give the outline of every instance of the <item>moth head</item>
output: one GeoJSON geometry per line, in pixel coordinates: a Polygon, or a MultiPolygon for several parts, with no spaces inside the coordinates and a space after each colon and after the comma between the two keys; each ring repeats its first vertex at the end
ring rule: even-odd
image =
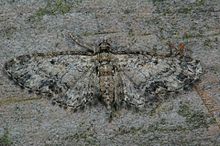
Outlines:
{"type": "Polygon", "coordinates": [[[103,41],[98,45],[99,47],[99,51],[102,52],[109,52],[111,48],[110,42],[109,44],[107,40],[105,40],[103,41]]]}

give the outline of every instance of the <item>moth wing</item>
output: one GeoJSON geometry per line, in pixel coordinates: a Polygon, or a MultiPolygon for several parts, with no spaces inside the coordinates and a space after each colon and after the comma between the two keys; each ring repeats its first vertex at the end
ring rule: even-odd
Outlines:
{"type": "Polygon", "coordinates": [[[115,94],[114,92],[115,97],[113,98],[115,98],[114,101],[115,102],[114,105],[116,109],[119,109],[121,105],[122,105],[124,101],[123,102],[124,96],[124,86],[120,72],[116,71],[113,77],[114,81],[114,90],[115,94]]]}
{"type": "Polygon", "coordinates": [[[54,101],[60,105],[75,111],[79,109],[80,108],[84,108],[86,105],[91,104],[95,104],[97,101],[99,96],[99,85],[98,80],[99,82],[98,76],[97,76],[95,71],[95,67],[92,67],[81,75],[81,77],[71,86],[69,88],[64,94],[58,97],[53,99],[53,101],[54,101]]]}
{"type": "MultiPolygon", "coordinates": [[[[35,53],[31,55],[23,55],[13,59],[5,63],[4,69],[7,74],[17,85],[30,91],[52,99],[58,102],[60,101],[68,103],[70,102],[67,100],[74,100],[72,99],[65,99],[70,96],[71,91],[71,98],[73,94],[74,95],[79,94],[79,92],[83,92],[84,94],[89,94],[96,91],[91,91],[90,86],[96,77],[93,71],[95,65],[93,61],[93,56],[79,55],[74,54],[73,56],[71,52],[58,52],[54,53],[35,53]],[[82,86],[85,87],[82,91],[78,91],[78,88],[82,88],[82,86]],[[92,77],[93,75],[92,81],[88,81],[88,78],[92,77]]],[[[87,98],[87,96],[81,98],[87,98]]],[[[97,85],[96,83],[92,85],[97,85]]],[[[93,89],[96,87],[91,87],[93,89]]]]}
{"type": "Polygon", "coordinates": [[[200,63],[196,60],[191,59],[187,60],[188,59],[182,59],[171,57],[155,57],[148,55],[139,55],[125,54],[123,55],[115,55],[116,59],[117,57],[119,71],[123,82],[124,87],[125,99],[128,103],[137,107],[142,107],[145,105],[152,105],[158,101],[162,100],[168,96],[165,96],[171,92],[176,92],[183,89],[183,88],[188,86],[198,79],[201,73],[201,67],[200,63]]]}

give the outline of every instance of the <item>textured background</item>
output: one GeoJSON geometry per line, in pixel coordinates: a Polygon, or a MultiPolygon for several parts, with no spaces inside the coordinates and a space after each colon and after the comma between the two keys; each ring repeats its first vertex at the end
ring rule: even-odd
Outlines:
{"type": "Polygon", "coordinates": [[[104,106],[100,105],[75,113],[70,113],[63,110],[56,106],[52,106],[46,99],[38,99],[34,94],[28,94],[24,89],[23,91],[16,86],[0,71],[0,144],[25,145],[66,145],[70,144],[85,145],[176,145],[180,144],[187,145],[218,145],[220,142],[218,115],[220,104],[220,14],[220,4],[219,0],[128,0],[121,1],[117,0],[77,0],[73,1],[55,0],[46,1],[40,0],[0,0],[0,68],[2,68],[5,61],[16,56],[36,52],[58,51],[72,49],[78,49],[71,41],[67,39],[67,33],[70,32],[81,36],[86,42],[97,43],[105,37],[111,39],[112,45],[125,50],[128,45],[132,49],[139,49],[147,51],[153,51],[162,54],[168,52],[168,44],[178,47],[182,42],[192,56],[200,60],[204,68],[204,74],[201,79],[201,83],[196,88],[199,94],[194,90],[184,91],[176,96],[169,99],[160,105],[156,110],[151,113],[139,112],[137,113],[126,109],[119,111],[118,116],[109,124],[106,119],[106,110],[104,106]],[[213,117],[216,116],[217,120],[213,117]]]}

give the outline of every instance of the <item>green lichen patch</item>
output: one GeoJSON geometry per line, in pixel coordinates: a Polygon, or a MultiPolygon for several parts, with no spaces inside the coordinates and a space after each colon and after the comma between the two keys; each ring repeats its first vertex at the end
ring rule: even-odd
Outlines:
{"type": "Polygon", "coordinates": [[[204,113],[198,111],[193,113],[191,113],[188,117],[187,115],[186,122],[191,128],[192,128],[196,129],[202,127],[208,128],[208,124],[206,119],[206,115],[205,117],[204,113]]]}
{"type": "Polygon", "coordinates": [[[50,15],[63,14],[63,15],[69,12],[71,8],[71,5],[69,4],[64,0],[57,0],[53,1],[51,0],[47,0],[47,5],[45,6],[46,7],[40,8],[36,11],[34,15],[33,15],[28,19],[33,20],[41,20],[44,15],[50,15]]]}
{"type": "Polygon", "coordinates": [[[207,128],[209,127],[209,125],[214,123],[215,121],[214,119],[203,112],[201,111],[196,111],[191,109],[188,104],[181,104],[179,107],[178,114],[184,117],[185,117],[185,121],[187,125],[190,129],[207,128]]]}
{"type": "Polygon", "coordinates": [[[13,143],[9,135],[9,133],[8,129],[5,129],[4,135],[1,137],[0,138],[0,145],[3,146],[9,146],[13,144],[13,143]]]}

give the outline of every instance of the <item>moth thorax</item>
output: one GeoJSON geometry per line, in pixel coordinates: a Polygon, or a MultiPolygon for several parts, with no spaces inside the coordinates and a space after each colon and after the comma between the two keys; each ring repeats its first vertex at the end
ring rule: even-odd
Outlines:
{"type": "Polygon", "coordinates": [[[100,53],[98,56],[98,61],[101,62],[105,62],[103,61],[110,62],[111,60],[111,54],[109,53],[100,53]]]}
{"type": "Polygon", "coordinates": [[[99,75],[102,76],[112,76],[113,74],[113,66],[110,64],[102,64],[99,68],[99,75]]]}

